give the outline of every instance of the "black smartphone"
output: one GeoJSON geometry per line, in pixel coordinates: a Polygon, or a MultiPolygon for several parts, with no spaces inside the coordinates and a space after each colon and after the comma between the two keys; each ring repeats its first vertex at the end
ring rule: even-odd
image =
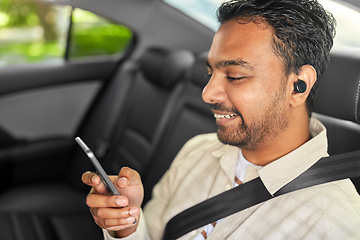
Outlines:
{"type": "Polygon", "coordinates": [[[80,137],[76,137],[75,140],[80,146],[86,155],[95,168],[97,173],[99,176],[102,182],[105,186],[108,192],[112,194],[113,195],[120,195],[103,168],[92,151],[91,150],[83,141],[80,137]]]}

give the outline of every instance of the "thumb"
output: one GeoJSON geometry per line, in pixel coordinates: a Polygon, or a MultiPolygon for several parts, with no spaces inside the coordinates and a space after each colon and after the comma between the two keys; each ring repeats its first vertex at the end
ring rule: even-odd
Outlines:
{"type": "Polygon", "coordinates": [[[103,195],[107,195],[107,191],[105,187],[102,183],[100,178],[96,173],[87,171],[89,172],[85,172],[82,176],[82,181],[89,186],[93,187],[92,188],[90,192],[91,193],[98,193],[103,195]]]}
{"type": "Polygon", "coordinates": [[[134,170],[130,168],[126,167],[124,167],[120,170],[118,179],[117,184],[118,187],[123,189],[129,186],[130,185],[140,185],[141,183],[140,175],[134,170]]]}

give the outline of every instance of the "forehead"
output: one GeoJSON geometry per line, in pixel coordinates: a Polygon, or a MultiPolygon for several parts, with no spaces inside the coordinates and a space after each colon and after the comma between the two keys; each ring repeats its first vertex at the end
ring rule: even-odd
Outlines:
{"type": "Polygon", "coordinates": [[[241,23],[235,20],[232,20],[221,25],[221,26],[214,36],[213,42],[208,55],[208,61],[210,65],[219,65],[219,62],[240,59],[248,63],[255,68],[259,61],[264,60],[269,60],[269,58],[275,58],[279,61],[275,54],[273,47],[273,34],[272,29],[267,23],[257,23],[251,22],[245,23],[241,23]]]}

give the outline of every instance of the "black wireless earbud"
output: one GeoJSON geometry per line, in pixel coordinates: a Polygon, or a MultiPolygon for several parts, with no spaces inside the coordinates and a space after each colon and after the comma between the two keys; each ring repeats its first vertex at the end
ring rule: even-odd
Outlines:
{"type": "Polygon", "coordinates": [[[304,93],[306,91],[307,87],[306,83],[304,81],[300,80],[294,83],[294,91],[296,91],[298,93],[304,93]]]}

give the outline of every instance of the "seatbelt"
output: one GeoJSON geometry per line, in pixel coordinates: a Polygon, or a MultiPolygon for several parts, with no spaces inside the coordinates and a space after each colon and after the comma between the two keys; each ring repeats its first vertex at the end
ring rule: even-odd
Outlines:
{"type": "Polygon", "coordinates": [[[164,234],[163,240],[171,240],[176,239],[191,231],[250,207],[287,193],[329,182],[360,176],[360,151],[350,152],[322,158],[307,170],[283,187],[273,195],[270,194],[259,177],[232,189],[204,201],[180,213],[174,217],[167,223],[164,234]]]}

